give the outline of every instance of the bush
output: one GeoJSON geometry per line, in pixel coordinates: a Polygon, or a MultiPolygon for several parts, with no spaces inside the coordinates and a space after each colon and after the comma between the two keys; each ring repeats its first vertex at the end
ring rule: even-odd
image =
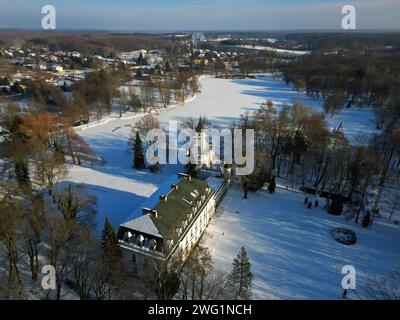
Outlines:
{"type": "Polygon", "coordinates": [[[246,179],[248,190],[252,192],[256,192],[261,189],[262,189],[265,183],[268,174],[266,170],[262,168],[256,168],[255,172],[251,175],[247,176],[246,179]]]}
{"type": "Polygon", "coordinates": [[[348,245],[352,245],[356,243],[357,242],[357,238],[355,233],[351,230],[343,228],[336,228],[332,230],[331,229],[331,234],[334,238],[337,241],[343,244],[348,245]]]}
{"type": "Polygon", "coordinates": [[[333,214],[331,215],[336,215],[338,216],[342,214],[343,208],[343,204],[341,199],[337,198],[336,198],[332,200],[331,200],[328,206],[328,213],[333,214]]]}
{"type": "Polygon", "coordinates": [[[156,173],[160,172],[160,168],[159,163],[155,163],[157,164],[151,165],[149,167],[150,172],[155,173],[156,173]]]}

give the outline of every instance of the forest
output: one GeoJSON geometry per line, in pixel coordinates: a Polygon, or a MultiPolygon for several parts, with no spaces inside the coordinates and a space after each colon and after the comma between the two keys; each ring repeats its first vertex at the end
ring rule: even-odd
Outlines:
{"type": "Polygon", "coordinates": [[[325,103],[324,108],[326,113],[335,114],[340,112],[343,107],[373,107],[376,114],[376,126],[380,129],[392,126],[398,126],[400,114],[400,97],[399,93],[400,83],[400,62],[398,54],[363,54],[341,53],[335,54],[314,54],[299,61],[284,64],[281,68],[284,79],[287,83],[293,83],[299,91],[303,91],[317,99],[324,99],[325,103]]]}

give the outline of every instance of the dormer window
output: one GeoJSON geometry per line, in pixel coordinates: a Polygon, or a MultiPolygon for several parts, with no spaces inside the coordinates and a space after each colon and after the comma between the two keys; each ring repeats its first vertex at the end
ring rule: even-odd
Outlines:
{"type": "Polygon", "coordinates": [[[143,244],[145,240],[144,236],[140,234],[137,239],[137,245],[142,246],[143,246],[143,244]]]}
{"type": "Polygon", "coordinates": [[[150,248],[155,251],[157,246],[157,241],[155,239],[151,239],[149,244],[150,248]]]}

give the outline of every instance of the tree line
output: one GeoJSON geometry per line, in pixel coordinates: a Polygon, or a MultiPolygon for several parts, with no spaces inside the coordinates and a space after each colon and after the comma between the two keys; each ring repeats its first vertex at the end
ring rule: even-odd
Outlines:
{"type": "Polygon", "coordinates": [[[369,138],[361,138],[350,144],[340,127],[330,130],[322,113],[315,112],[301,103],[297,102],[291,107],[285,106],[279,111],[275,110],[273,102],[269,101],[258,110],[252,113],[245,113],[236,126],[243,129],[255,129],[256,168],[253,174],[247,177],[243,177],[242,181],[251,192],[259,189],[267,182],[274,182],[275,176],[287,178],[295,187],[301,187],[304,191],[309,190],[315,194],[323,193],[332,199],[339,198],[353,203],[352,210],[353,218],[358,222],[360,215],[369,209],[374,214],[379,211],[381,197],[389,177],[400,176],[400,130],[395,127],[389,127],[377,136],[369,138]]]}
{"type": "Polygon", "coordinates": [[[343,107],[362,106],[374,107],[376,115],[376,126],[380,129],[398,124],[400,117],[400,97],[399,93],[400,83],[400,66],[398,54],[373,54],[341,53],[334,54],[314,54],[304,58],[300,61],[294,61],[281,66],[283,77],[287,83],[293,83],[298,90],[304,91],[309,95],[316,98],[325,100],[324,108],[326,113],[336,114],[340,112],[343,107]]]}
{"type": "Polygon", "coordinates": [[[103,69],[87,74],[85,79],[75,82],[71,89],[71,99],[66,98],[62,88],[46,82],[44,78],[39,77],[34,80],[26,82],[28,89],[28,95],[33,102],[36,110],[47,112],[54,114],[59,114],[70,119],[71,123],[75,126],[87,123],[93,118],[101,119],[117,109],[120,115],[128,111],[150,113],[167,107],[174,103],[183,104],[189,96],[193,96],[202,90],[198,80],[198,76],[194,73],[176,71],[171,76],[161,77],[144,77],[139,73],[138,85],[129,85],[133,75],[131,70],[121,63],[115,68],[103,69]]]}
{"type": "MultiPolygon", "coordinates": [[[[67,282],[72,281],[72,288],[82,298],[106,299],[117,293],[116,286],[117,277],[123,277],[117,253],[117,241],[110,242],[105,235],[101,244],[92,233],[95,223],[96,199],[80,185],[66,185],[60,183],[67,171],[65,164],[67,160],[79,165],[94,155],[88,145],[76,134],[67,118],[43,112],[22,115],[16,112],[12,105],[1,114],[1,140],[0,147],[1,157],[0,206],[0,247],[4,255],[7,267],[0,277],[0,297],[4,299],[26,299],[30,297],[29,289],[43,299],[61,299],[67,282]],[[52,265],[55,269],[56,291],[41,290],[39,276],[42,265],[52,265]],[[26,275],[30,273],[30,281],[26,275]]],[[[122,289],[127,282],[118,283],[118,293],[122,289]]],[[[106,221],[106,230],[110,227],[106,221]]],[[[123,294],[131,293],[131,289],[123,294]]]]}

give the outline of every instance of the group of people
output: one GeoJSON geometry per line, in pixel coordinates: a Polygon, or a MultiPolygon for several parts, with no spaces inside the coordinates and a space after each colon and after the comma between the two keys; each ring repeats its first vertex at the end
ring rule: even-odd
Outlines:
{"type": "MultiPolygon", "coordinates": [[[[313,202],[309,199],[310,198],[306,196],[304,200],[304,204],[308,206],[306,207],[309,209],[311,209],[313,205],[313,202]]],[[[314,202],[314,206],[317,208],[319,205],[319,201],[317,198],[314,202]]]]}

